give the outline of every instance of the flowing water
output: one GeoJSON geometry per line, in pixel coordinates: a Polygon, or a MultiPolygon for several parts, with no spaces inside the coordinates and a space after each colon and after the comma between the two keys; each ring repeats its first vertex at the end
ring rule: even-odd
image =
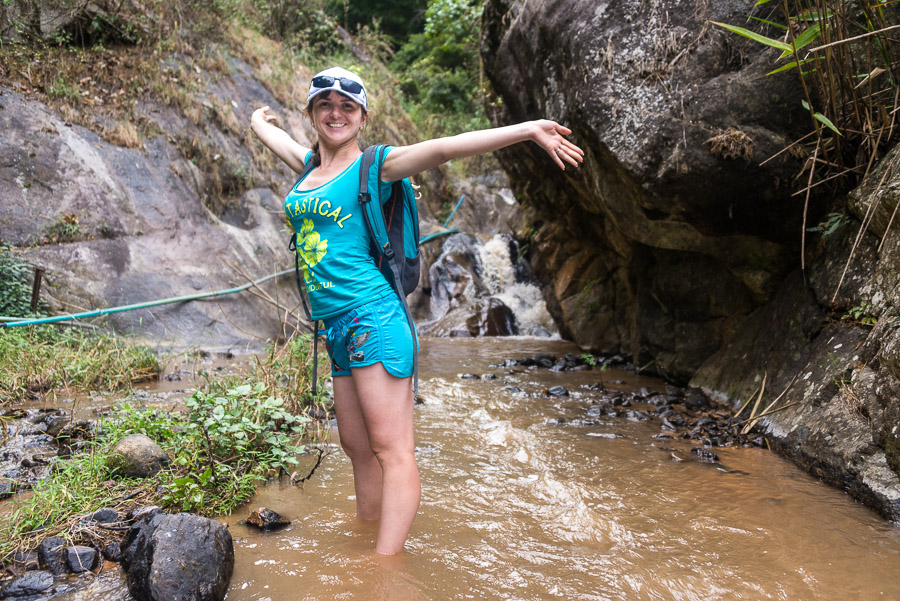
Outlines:
{"type": "MultiPolygon", "coordinates": [[[[900,599],[900,529],[764,449],[718,448],[719,465],[673,460],[673,449],[689,450],[690,443],[653,440],[660,425],[613,418],[589,426],[580,421],[594,392],[583,387],[602,379],[607,387],[632,390],[662,387],[659,381],[616,371],[561,372],[489,367],[506,359],[547,351],[560,354],[577,350],[567,343],[542,339],[425,339],[421,359],[422,390],[427,402],[416,410],[417,456],[423,483],[423,501],[404,554],[387,559],[374,556],[375,526],[356,520],[350,464],[339,450],[327,456],[312,479],[300,487],[272,481],[248,507],[225,519],[235,539],[235,566],[228,601],[435,600],[627,600],[796,599],[837,600],[900,599]],[[291,526],[279,532],[260,533],[242,524],[250,510],[262,504],[294,520],[291,526]],[[573,392],[567,399],[529,395],[560,383],[573,392]],[[497,380],[459,378],[467,372],[498,375],[497,380]]],[[[87,589],[62,598],[117,601],[129,599],[117,570],[109,570],[87,589]]]]}

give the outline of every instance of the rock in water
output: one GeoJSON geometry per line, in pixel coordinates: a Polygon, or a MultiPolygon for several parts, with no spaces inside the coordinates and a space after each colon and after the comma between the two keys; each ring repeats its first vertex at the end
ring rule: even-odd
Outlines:
{"type": "Polygon", "coordinates": [[[234,566],[234,553],[232,537],[226,526],[217,521],[191,514],[172,515],[157,513],[134,524],[129,531],[123,544],[122,565],[126,571],[129,590],[137,601],[220,601],[224,599],[234,566]]]}
{"type": "Polygon", "coordinates": [[[152,439],[142,434],[132,434],[122,439],[113,447],[108,466],[121,476],[133,478],[143,478],[153,475],[168,465],[170,461],[168,456],[152,439]]]}
{"type": "Polygon", "coordinates": [[[20,577],[15,579],[0,591],[0,598],[7,599],[13,599],[33,596],[42,593],[54,585],[54,577],[50,572],[44,571],[29,571],[20,577]]]}
{"type": "Polygon", "coordinates": [[[289,525],[291,521],[285,518],[276,512],[264,507],[259,507],[251,513],[246,522],[263,530],[275,530],[289,525]]]}

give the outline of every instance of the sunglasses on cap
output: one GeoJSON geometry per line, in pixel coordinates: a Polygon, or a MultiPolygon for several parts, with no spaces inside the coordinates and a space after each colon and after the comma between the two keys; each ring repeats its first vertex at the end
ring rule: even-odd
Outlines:
{"type": "Polygon", "coordinates": [[[333,86],[336,80],[340,84],[340,88],[345,91],[354,94],[360,94],[363,90],[363,86],[357,82],[347,78],[324,75],[320,75],[313,78],[311,82],[314,87],[322,89],[334,87],[333,86]]]}

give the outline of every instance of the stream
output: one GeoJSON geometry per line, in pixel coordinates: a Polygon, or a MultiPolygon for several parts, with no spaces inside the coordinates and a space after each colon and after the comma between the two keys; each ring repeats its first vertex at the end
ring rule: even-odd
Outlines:
{"type": "MultiPolygon", "coordinates": [[[[690,460],[690,441],[653,439],[660,431],[659,421],[639,422],[620,417],[585,420],[586,408],[601,392],[586,389],[600,380],[608,390],[662,390],[662,381],[615,369],[557,373],[542,369],[490,367],[508,359],[548,352],[558,355],[578,351],[571,343],[535,338],[424,338],[422,344],[420,389],[427,402],[416,409],[417,456],[423,483],[422,505],[404,554],[384,559],[374,556],[375,526],[356,520],[350,463],[338,448],[326,457],[312,479],[299,487],[274,480],[246,507],[225,518],[235,539],[235,569],[227,599],[231,601],[430,600],[622,600],[799,599],[836,600],[900,599],[900,530],[831,486],[826,486],[763,448],[716,448],[718,464],[690,460]],[[289,528],[263,534],[243,524],[250,510],[263,505],[293,520],[289,528]],[[539,393],[552,386],[564,385],[572,394],[553,398],[539,393]],[[462,379],[463,373],[495,374],[498,379],[462,379]]],[[[123,601],[130,599],[118,568],[111,564],[89,587],[56,598],[68,600],[123,601]]]]}

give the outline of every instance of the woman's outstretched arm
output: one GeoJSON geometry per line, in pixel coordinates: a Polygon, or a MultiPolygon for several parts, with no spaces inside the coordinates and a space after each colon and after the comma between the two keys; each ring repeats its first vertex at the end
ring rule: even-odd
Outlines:
{"type": "Polygon", "coordinates": [[[539,120],[504,127],[468,132],[454,136],[429,140],[408,146],[396,147],[385,159],[382,174],[383,181],[395,181],[405,177],[409,177],[453,159],[482,154],[529,140],[535,142],[547,152],[561,169],[565,169],[567,163],[577,167],[583,160],[584,152],[577,146],[563,137],[572,133],[570,129],[555,122],[547,120],[539,120]]]}
{"type": "Polygon", "coordinates": [[[269,106],[263,106],[252,113],[250,127],[262,142],[269,149],[293,170],[298,173],[302,173],[305,163],[305,158],[311,150],[298,143],[284,130],[274,125],[277,116],[270,110],[269,106]]]}

